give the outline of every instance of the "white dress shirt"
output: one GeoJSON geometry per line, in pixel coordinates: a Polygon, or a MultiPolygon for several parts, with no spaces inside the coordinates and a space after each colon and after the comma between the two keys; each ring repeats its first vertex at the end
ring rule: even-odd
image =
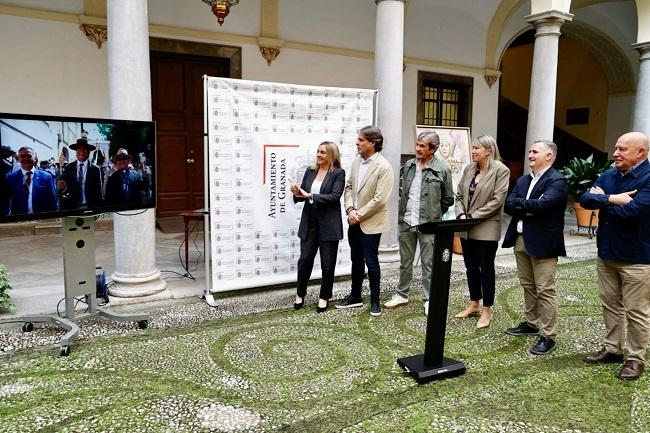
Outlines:
{"type": "MultiPolygon", "coordinates": [[[[527,192],[526,199],[529,199],[531,193],[535,186],[539,180],[543,175],[551,166],[548,166],[536,175],[532,172],[531,171],[530,175],[532,178],[532,180],[529,187],[527,192]]],[[[517,232],[521,234],[523,233],[523,220],[519,220],[517,224],[517,232]]]]}

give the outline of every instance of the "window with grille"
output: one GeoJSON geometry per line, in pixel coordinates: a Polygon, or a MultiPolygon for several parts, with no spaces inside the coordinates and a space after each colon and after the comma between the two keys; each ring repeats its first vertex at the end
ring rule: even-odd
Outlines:
{"type": "Polygon", "coordinates": [[[469,121],[471,109],[471,93],[473,78],[423,72],[419,72],[418,118],[418,124],[427,125],[462,127],[470,126],[469,121]]]}

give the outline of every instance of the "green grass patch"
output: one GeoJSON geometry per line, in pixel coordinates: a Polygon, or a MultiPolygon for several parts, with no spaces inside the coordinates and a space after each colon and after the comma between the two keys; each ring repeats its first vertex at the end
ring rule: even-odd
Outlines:
{"type": "Polygon", "coordinates": [[[592,366],[581,361],[583,354],[600,348],[603,330],[594,261],[560,265],[557,278],[560,311],[559,348],[548,356],[536,357],[528,353],[536,338],[510,337],[502,330],[520,321],[524,297],[515,274],[500,276],[497,282],[497,299],[492,325],[486,330],[476,331],[476,318],[461,320],[450,318],[467,304],[468,295],[465,281],[452,283],[445,355],[466,362],[467,374],[456,378],[418,385],[396,365],[396,358],[423,352],[425,321],[420,301],[392,310],[384,310],[381,318],[370,317],[368,308],[330,311],[317,315],[314,309],[271,311],[175,329],[150,329],[136,336],[103,338],[74,344],[70,357],[59,357],[55,348],[28,350],[0,357],[0,432],[238,432],[344,432],[348,433],[387,432],[610,432],[633,433],[650,431],[650,374],[631,384],[615,378],[619,365],[592,366]]]}

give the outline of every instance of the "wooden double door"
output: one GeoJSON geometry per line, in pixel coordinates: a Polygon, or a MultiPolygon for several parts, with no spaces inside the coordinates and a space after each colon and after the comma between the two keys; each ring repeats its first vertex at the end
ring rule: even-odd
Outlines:
{"type": "Polygon", "coordinates": [[[204,204],[204,99],[203,75],[226,77],[230,75],[228,59],[151,51],[152,110],[153,118],[157,123],[157,217],[177,216],[183,210],[202,208],[204,204]]]}

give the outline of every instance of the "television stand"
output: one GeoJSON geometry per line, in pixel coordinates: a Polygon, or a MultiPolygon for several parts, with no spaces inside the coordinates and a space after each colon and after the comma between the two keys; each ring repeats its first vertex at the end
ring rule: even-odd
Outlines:
{"type": "Polygon", "coordinates": [[[97,316],[102,316],[112,320],[124,322],[129,321],[136,321],[139,329],[147,329],[149,318],[148,314],[124,314],[113,312],[97,306],[96,293],[95,252],[95,217],[64,217],[62,230],[63,238],[64,266],[65,300],[65,318],[57,315],[42,315],[26,316],[11,320],[24,322],[22,332],[32,332],[34,323],[49,323],[64,329],[67,331],[60,340],[60,356],[69,356],[71,340],[79,333],[79,327],[73,320],[97,316]],[[79,314],[75,311],[76,298],[84,296],[88,307],[87,311],[79,314]]]}

